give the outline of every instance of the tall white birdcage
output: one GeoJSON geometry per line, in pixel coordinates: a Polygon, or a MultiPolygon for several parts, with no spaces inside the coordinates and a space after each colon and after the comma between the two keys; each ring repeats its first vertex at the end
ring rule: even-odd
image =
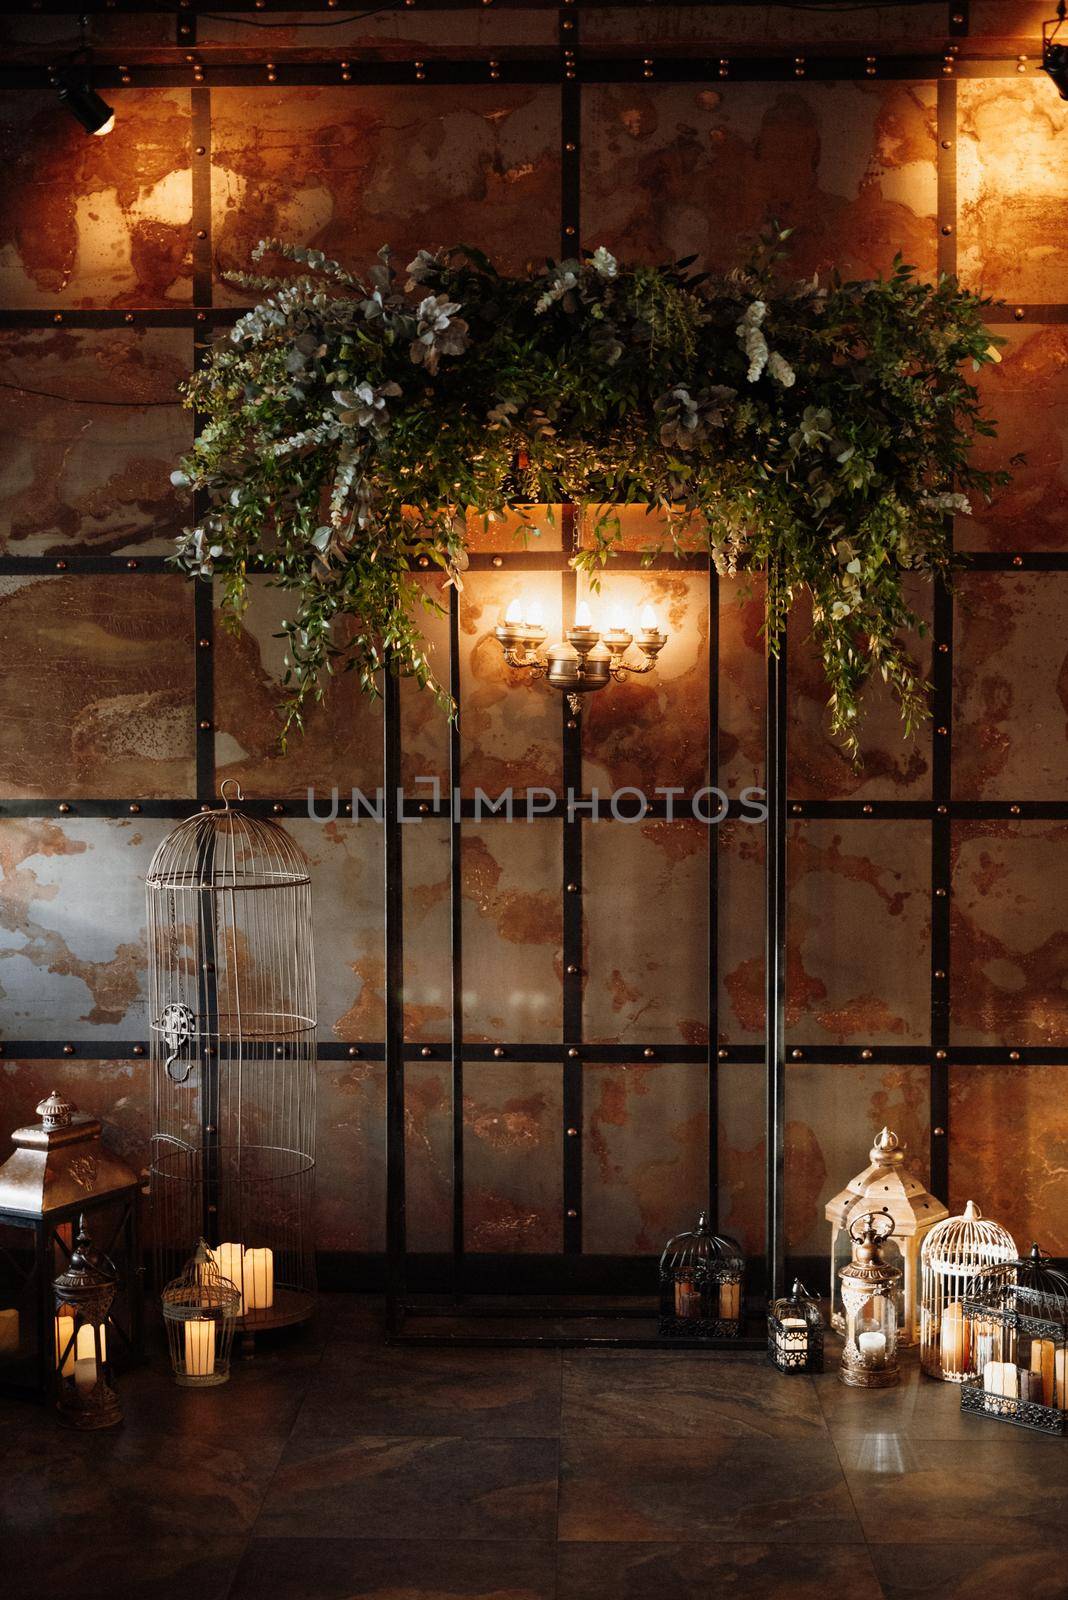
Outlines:
{"type": "Polygon", "coordinates": [[[157,1284],[167,1283],[203,1236],[220,1270],[241,1292],[239,1324],[245,1335],[307,1319],[315,1304],[314,1198],[316,1015],[309,862],[284,829],[231,808],[228,789],[241,790],[229,779],[222,787],[224,807],[195,814],[175,828],[158,847],[148,872],[149,988],[154,1116],[151,1169],[157,1284]]]}
{"type": "Polygon", "coordinates": [[[965,1301],[986,1292],[994,1292],[1013,1280],[1017,1249],[1012,1237],[1000,1224],[984,1219],[974,1201],[968,1200],[961,1215],[946,1218],[928,1232],[922,1244],[921,1367],[929,1376],[963,1384],[976,1376],[978,1355],[965,1314],[965,1301]]]}

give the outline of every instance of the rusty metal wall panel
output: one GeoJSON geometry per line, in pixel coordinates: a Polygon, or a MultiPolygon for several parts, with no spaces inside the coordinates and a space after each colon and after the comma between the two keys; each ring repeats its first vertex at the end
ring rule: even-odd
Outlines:
{"type": "Polygon", "coordinates": [[[0,421],[6,445],[0,458],[0,552],[13,555],[68,555],[81,549],[103,554],[168,553],[189,512],[170,485],[170,471],[192,439],[192,418],[179,404],[176,385],[188,374],[192,340],[185,331],[153,329],[93,331],[58,327],[45,330],[6,330],[0,334],[0,355],[8,388],[0,390],[0,421]],[[114,403],[106,409],[92,403],[103,391],[114,403]],[[174,398],[173,409],[159,403],[174,398]],[[71,397],[59,402],[49,396],[71,397]]]}
{"type": "Polygon", "coordinates": [[[1004,488],[996,490],[990,505],[977,497],[971,517],[958,519],[956,534],[958,549],[1005,551],[1068,549],[1068,327],[1062,324],[1039,327],[999,327],[997,331],[1009,341],[1001,350],[1001,362],[984,367],[978,381],[986,405],[999,424],[995,440],[979,439],[972,459],[989,470],[1003,466],[1007,460],[1021,452],[1024,459],[1012,468],[1012,482],[1004,488]]]}
{"type": "Polygon", "coordinates": [[[955,798],[966,800],[1061,800],[1068,791],[1068,743],[1066,739],[1066,686],[1068,682],[1068,631],[1064,625],[1068,600],[1068,574],[964,573],[957,579],[953,782],[955,798]]]}
{"type": "Polygon", "coordinates": [[[7,818],[0,822],[0,1007],[5,1038],[38,1039],[47,1034],[62,1040],[145,1039],[147,1026],[145,984],[147,962],[143,880],[153,851],[169,828],[165,821],[144,818],[41,820],[7,818]]]}
{"type": "Polygon", "coordinates": [[[405,1063],[407,1237],[409,1249],[416,1252],[447,1252],[452,1246],[452,1097],[449,1066],[439,1061],[405,1063]]]}
{"type": "Polygon", "coordinates": [[[956,1212],[973,1197],[985,1214],[1007,1227],[1024,1255],[1034,1240],[1055,1257],[1068,1255],[1068,1067],[1048,1065],[950,1067],[950,1109],[952,1128],[951,1192],[947,1200],[956,1212]]]}
{"type": "Polygon", "coordinates": [[[758,1257],[763,1253],[765,1242],[765,1080],[763,1066],[720,1063],[718,1069],[718,1113],[719,1226],[721,1230],[739,1240],[750,1257],[758,1257]]]}
{"type": "Polygon", "coordinates": [[[930,1027],[930,833],[928,824],[874,819],[859,821],[812,821],[791,827],[788,852],[789,900],[787,959],[787,1028],[789,1037],[838,1044],[853,1042],[908,1044],[928,1039],[930,1027]]]}
{"type": "Polygon", "coordinates": [[[319,1062],[316,1084],[317,1091],[316,1248],[323,1251],[382,1251],[385,1240],[385,1065],[356,1059],[342,1063],[319,1062]]]}
{"type": "MultiPolygon", "coordinates": [[[[260,238],[273,237],[318,248],[356,268],[370,266],[382,244],[392,245],[401,272],[418,248],[460,242],[489,249],[502,265],[514,267],[555,252],[559,233],[559,93],[550,87],[424,85],[413,88],[220,89],[212,95],[212,199],[216,265],[219,271],[248,269],[250,252],[260,238]]],[[[245,297],[221,280],[215,286],[219,301],[240,303],[245,297]]]]}
{"type": "Polygon", "coordinates": [[[370,819],[319,823],[305,817],[286,820],[284,825],[308,856],[311,863],[320,1037],[347,1041],[382,1040],[384,1025],[384,913],[382,899],[383,845],[381,825],[370,819]]]}
{"type": "Polygon", "coordinates": [[[959,206],[957,267],[962,280],[994,296],[1027,303],[1061,302],[1068,273],[1068,244],[1064,222],[1063,155],[1063,121],[1049,79],[1038,73],[995,81],[961,81],[957,87],[959,113],[957,190],[959,206]]]}
{"type": "Polygon", "coordinates": [[[716,848],[715,829],[694,820],[658,820],[630,824],[603,820],[583,826],[584,896],[584,1037],[591,1042],[658,1042],[697,1045],[708,1043],[708,849],[716,848]]]}
{"type": "Polygon", "coordinates": [[[0,94],[0,142],[10,154],[0,169],[0,305],[7,307],[158,306],[188,304],[191,298],[191,177],[189,165],[190,91],[127,89],[108,93],[116,112],[115,128],[104,138],[89,138],[73,117],[62,112],[51,92],[16,91],[0,94]]]}
{"type": "Polygon", "coordinates": [[[765,1006],[764,973],[764,828],[739,820],[718,825],[713,832],[719,849],[718,899],[719,1003],[720,1042],[755,1043],[763,1039],[765,1006]]]}
{"type": "Polygon", "coordinates": [[[642,49],[655,57],[739,51],[739,57],[757,52],[777,55],[792,47],[818,53],[862,54],[868,51],[941,51],[946,39],[946,7],[931,1],[904,9],[900,6],[829,8],[819,12],[768,5],[709,5],[627,7],[595,6],[583,17],[582,48],[596,54],[627,55],[642,49]]]}
{"type": "Polygon", "coordinates": [[[466,1141],[465,1246],[472,1253],[520,1252],[548,1253],[560,1250],[563,1218],[560,1185],[562,1134],[560,1070],[553,1065],[495,1061],[465,1064],[464,1124],[466,1141]]]}
{"type": "Polygon", "coordinates": [[[522,575],[494,572],[467,574],[460,602],[460,675],[462,708],[461,780],[464,796],[472,796],[477,786],[493,797],[507,787],[547,786],[557,790],[562,782],[560,699],[544,683],[507,667],[494,631],[510,601],[517,596],[526,601],[540,601],[544,608],[545,624],[550,639],[559,638],[562,629],[560,576],[543,572],[522,575]]]}
{"type": "Polygon", "coordinates": [[[166,797],[193,793],[194,759],[192,589],[185,579],[174,575],[114,575],[0,578],[0,645],[6,663],[20,663],[20,671],[0,674],[0,795],[11,797],[166,797]]]}
{"type": "Polygon", "coordinates": [[[708,1121],[706,1073],[701,1066],[638,1062],[621,1065],[586,1065],[583,1072],[585,1153],[583,1183],[583,1248],[591,1253],[658,1254],[671,1234],[692,1225],[706,1202],[708,1121]]]}
{"type": "Polygon", "coordinates": [[[539,1043],[561,1039],[562,931],[561,892],[562,864],[560,827],[552,822],[493,822],[464,824],[462,850],[465,1038],[482,1042],[513,1040],[539,1043]]]}
{"type": "Polygon", "coordinates": [[[67,1097],[79,1111],[96,1117],[102,1122],[102,1141],[138,1174],[146,1167],[151,1126],[151,1092],[149,1066],[147,1060],[120,1061],[87,1059],[70,1060],[62,1057],[55,1060],[22,1060],[15,1058],[0,1062],[0,1106],[4,1107],[0,1151],[5,1160],[10,1150],[6,1135],[16,1127],[30,1125],[37,1121],[35,1107],[54,1089],[67,1097]]]}
{"type": "Polygon", "coordinates": [[[995,820],[957,823],[953,829],[951,1021],[953,1042],[960,1045],[1061,1046],[1068,1032],[1068,944],[1064,930],[1064,865],[1068,826],[1061,824],[995,820]]]}
{"type": "Polygon", "coordinates": [[[935,90],[929,83],[837,83],[677,85],[617,85],[592,88],[584,94],[583,239],[589,245],[603,244],[621,256],[656,262],[697,252],[705,265],[722,270],[736,263],[740,243],[773,218],[796,228],[792,263],[800,274],[837,267],[846,277],[865,276],[888,269],[899,250],[925,274],[934,270],[936,241],[935,90]]]}

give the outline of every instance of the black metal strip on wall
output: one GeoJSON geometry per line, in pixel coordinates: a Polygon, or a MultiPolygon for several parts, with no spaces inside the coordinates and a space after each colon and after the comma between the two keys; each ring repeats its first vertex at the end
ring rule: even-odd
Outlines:
{"type": "Polygon", "coordinates": [[[401,782],[400,684],[394,672],[384,672],[383,779],[386,798],[384,830],[384,889],[385,1023],[387,1190],[387,1329],[392,1335],[401,1330],[406,1282],[406,1219],[405,1070],[403,986],[404,971],[402,826],[396,801],[401,782]]]}
{"type": "MultiPolygon", "coordinates": [[[[454,1290],[463,1294],[465,1275],[465,1193],[463,987],[463,906],[462,815],[450,814],[449,832],[450,888],[450,967],[452,1162],[452,1245],[454,1290]]],[[[449,780],[450,796],[459,793],[462,781],[460,644],[459,631],[459,593],[454,584],[449,591],[449,668],[453,715],[449,733],[449,780]]]]}
{"type": "MultiPolygon", "coordinates": [[[[719,996],[720,960],[719,913],[719,868],[720,836],[717,829],[709,829],[707,840],[708,863],[707,902],[708,930],[706,1101],[708,1124],[707,1155],[707,1213],[713,1230],[719,1232],[719,996]]],[[[719,787],[720,754],[719,747],[720,701],[720,607],[719,576],[714,566],[710,565],[708,591],[708,703],[707,782],[714,787],[719,787]]]]}
{"type": "MultiPolygon", "coordinates": [[[[562,1030],[564,1045],[562,1111],[563,1125],[563,1236],[565,1255],[576,1255],[582,1252],[583,1230],[583,1007],[586,978],[584,952],[583,825],[579,812],[568,818],[565,812],[562,821],[562,1030]]],[[[582,718],[561,698],[563,785],[566,793],[582,795],[582,718]]],[[[562,616],[565,633],[574,615],[577,590],[576,572],[569,568],[561,577],[562,616]]],[[[564,546],[573,553],[578,549],[581,528],[573,505],[562,508],[564,546]]]]}
{"type": "Polygon", "coordinates": [[[766,759],[765,784],[768,813],[765,834],[765,1059],[766,1175],[765,1198],[766,1288],[769,1299],[782,1294],[785,1264],[785,1097],[786,1093],[785,1032],[787,909],[786,855],[787,835],[787,641],[784,631],[776,654],[767,648],[766,759]]]}
{"type": "MultiPolygon", "coordinates": [[[[932,795],[934,814],[931,825],[931,919],[930,992],[931,1019],[930,1112],[930,1167],[932,1191],[941,1198],[949,1197],[949,1094],[950,990],[951,842],[953,654],[953,601],[949,583],[938,577],[934,593],[932,686],[932,795]]],[[[940,273],[955,274],[957,265],[957,84],[949,75],[938,84],[937,101],[937,265],[940,273]]]]}

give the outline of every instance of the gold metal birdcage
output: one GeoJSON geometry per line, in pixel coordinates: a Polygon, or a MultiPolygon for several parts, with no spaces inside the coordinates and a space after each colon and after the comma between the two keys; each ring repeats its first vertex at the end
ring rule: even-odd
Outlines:
{"type": "Polygon", "coordinates": [[[232,809],[225,782],[222,808],[198,813],[176,827],[157,849],[148,872],[149,983],[154,1114],[151,1173],[157,1284],[167,1283],[203,1236],[223,1273],[241,1292],[239,1326],[247,1338],[260,1330],[304,1321],[315,1308],[315,1280],[312,1209],[314,1196],[316,1015],[309,863],[281,826],[232,809]]]}

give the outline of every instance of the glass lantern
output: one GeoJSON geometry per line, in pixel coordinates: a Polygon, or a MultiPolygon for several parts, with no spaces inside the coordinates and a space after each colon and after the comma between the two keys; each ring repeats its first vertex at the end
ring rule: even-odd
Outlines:
{"type": "Polygon", "coordinates": [[[202,1239],[183,1272],[162,1290],[162,1308],[176,1384],[191,1387],[219,1386],[228,1380],[231,1348],[236,1323],[241,1311],[242,1291],[221,1273],[214,1254],[202,1239]]]}
{"type": "Polygon", "coordinates": [[[839,1375],[842,1382],[853,1387],[886,1387],[900,1382],[897,1354],[898,1331],[897,1308],[902,1269],[888,1264],[884,1255],[885,1241],[893,1234],[894,1220],[887,1212],[870,1212],[853,1220],[848,1231],[853,1245],[852,1260],[840,1271],[840,1288],[846,1322],[845,1339],[839,1375]]]}
{"type": "Polygon", "coordinates": [[[778,1370],[786,1374],[823,1372],[823,1323],[818,1302],[808,1294],[800,1280],[795,1280],[790,1296],[773,1301],[768,1318],[768,1358],[778,1370]]]}
{"type": "Polygon", "coordinates": [[[1068,1278],[1054,1268],[1035,1243],[1028,1257],[1014,1263],[1011,1278],[1004,1269],[993,1269],[963,1302],[964,1324],[975,1371],[961,1386],[961,1411],[1049,1434],[1064,1435],[1068,1421],[1068,1278]]]}
{"type": "Polygon", "coordinates": [[[838,1295],[840,1268],[851,1259],[850,1221],[874,1208],[888,1212],[894,1220],[894,1235],[885,1248],[888,1261],[901,1266],[903,1275],[898,1308],[898,1346],[919,1343],[920,1256],[923,1240],[931,1229],[949,1214],[945,1205],[928,1192],[923,1182],[905,1167],[906,1145],[889,1127],[884,1127],[875,1138],[869,1153],[870,1165],[854,1177],[827,1205],[824,1213],[831,1226],[830,1323],[837,1331],[844,1332],[845,1320],[838,1295]]]}
{"type": "Polygon", "coordinates": [[[695,1229],[675,1236],[667,1244],[660,1260],[660,1302],[659,1333],[667,1337],[732,1339],[740,1337],[742,1331],[744,1256],[740,1245],[730,1237],[713,1235],[708,1228],[706,1214],[701,1212],[695,1229]]]}
{"type": "Polygon", "coordinates": [[[83,1431],[113,1427],[122,1421],[118,1399],[111,1385],[107,1338],[110,1311],[116,1291],[116,1280],[104,1265],[104,1258],[94,1249],[84,1220],[81,1216],[68,1268],[54,1280],[57,1411],[63,1424],[83,1431]]]}
{"type": "Polygon", "coordinates": [[[922,1246],[921,1366],[926,1375],[949,1382],[962,1383],[978,1376],[979,1352],[971,1347],[964,1309],[965,1300],[981,1297],[984,1290],[1011,1282],[1018,1251],[1010,1234],[999,1224],[983,1219],[978,1207],[969,1199],[961,1215],[945,1219],[929,1232],[922,1246]]]}

